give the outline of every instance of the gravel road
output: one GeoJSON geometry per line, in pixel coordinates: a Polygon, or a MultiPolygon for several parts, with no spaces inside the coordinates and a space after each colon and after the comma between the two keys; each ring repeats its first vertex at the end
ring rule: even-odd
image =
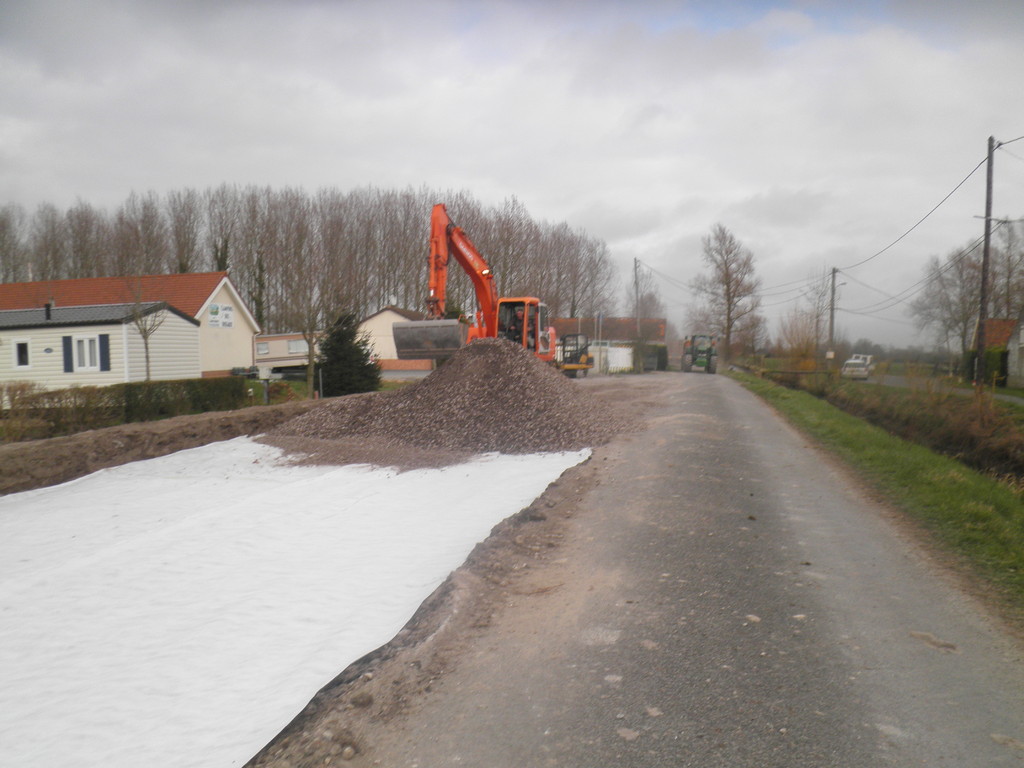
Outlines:
{"type": "Polygon", "coordinates": [[[671,374],[583,382],[595,394],[604,386],[621,387],[620,396],[648,403],[644,428],[598,448],[588,465],[572,470],[521,519],[496,534],[408,629],[420,639],[348,671],[279,745],[263,755],[258,765],[346,764],[364,766],[478,766],[482,768],[609,765],[722,767],[1017,766],[1024,764],[1024,655],[1021,644],[918,545],[899,521],[757,400],[725,377],[671,374]],[[480,563],[504,563],[504,570],[481,568],[480,563]],[[311,739],[298,749],[300,731],[311,739]]]}

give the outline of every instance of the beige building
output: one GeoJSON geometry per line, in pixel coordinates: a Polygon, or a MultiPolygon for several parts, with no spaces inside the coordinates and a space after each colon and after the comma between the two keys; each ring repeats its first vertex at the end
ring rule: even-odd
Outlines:
{"type": "Polygon", "coordinates": [[[428,372],[435,367],[432,360],[398,360],[393,333],[393,323],[426,319],[424,314],[391,306],[387,306],[360,322],[360,330],[366,334],[375,358],[380,365],[383,377],[414,375],[428,372]]]}
{"type": "MultiPolygon", "coordinates": [[[[304,371],[308,363],[308,344],[301,333],[280,333],[278,334],[262,334],[254,337],[253,359],[260,379],[276,378],[288,372],[304,371]]],[[[314,357],[318,352],[318,345],[314,343],[314,357]]]]}

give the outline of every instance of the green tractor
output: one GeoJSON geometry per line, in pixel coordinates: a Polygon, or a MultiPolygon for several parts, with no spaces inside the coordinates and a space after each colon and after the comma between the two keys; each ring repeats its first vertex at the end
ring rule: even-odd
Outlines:
{"type": "Polygon", "coordinates": [[[684,338],[684,348],[681,367],[683,372],[690,372],[695,369],[703,369],[704,373],[715,374],[717,367],[717,341],[714,335],[694,335],[684,338]]]}

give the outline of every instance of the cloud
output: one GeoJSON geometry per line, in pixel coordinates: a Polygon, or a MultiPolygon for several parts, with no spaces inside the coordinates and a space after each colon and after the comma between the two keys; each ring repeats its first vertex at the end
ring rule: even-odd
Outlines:
{"type": "MultiPolygon", "coordinates": [[[[219,3],[104,0],[88,4],[45,0],[8,3],[0,33],[0,202],[117,205],[132,191],[253,183],[300,187],[422,186],[468,190],[489,205],[517,195],[537,219],[563,220],[607,241],[627,275],[636,257],[685,281],[700,269],[699,238],[720,220],[785,280],[856,262],[894,240],[939,201],[981,160],[989,134],[1007,140],[1024,134],[1024,107],[1015,78],[1024,68],[1024,20],[1021,9],[996,3],[906,2],[855,4],[816,0],[783,3],[639,2],[329,2],[269,0],[219,3]]],[[[917,280],[928,257],[959,246],[977,230],[984,188],[974,178],[904,244],[862,269],[865,283],[898,273],[917,280]]],[[[1011,215],[1022,211],[1022,162],[1000,157],[996,208],[1011,215]]]]}

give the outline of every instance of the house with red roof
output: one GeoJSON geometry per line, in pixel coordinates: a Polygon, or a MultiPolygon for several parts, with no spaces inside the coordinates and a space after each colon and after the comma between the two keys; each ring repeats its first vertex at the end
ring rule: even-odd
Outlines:
{"type": "Polygon", "coordinates": [[[31,381],[51,389],[75,385],[104,385],[121,382],[145,380],[148,366],[150,379],[168,379],[231,375],[232,370],[253,366],[253,337],[260,329],[225,272],[91,278],[0,284],[0,381],[31,381]]]}

